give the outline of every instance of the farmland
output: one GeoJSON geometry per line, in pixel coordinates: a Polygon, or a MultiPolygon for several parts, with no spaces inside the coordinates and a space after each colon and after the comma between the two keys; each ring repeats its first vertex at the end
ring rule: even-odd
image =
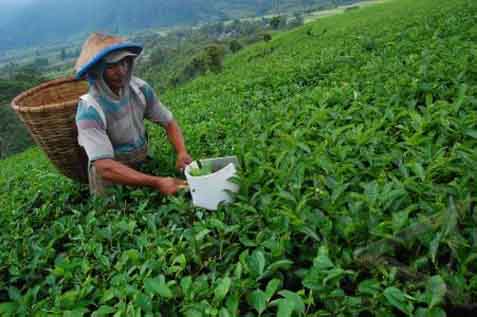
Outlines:
{"type": "MultiPolygon", "coordinates": [[[[276,37],[270,42],[253,45],[226,59],[223,73],[206,75],[160,96],[181,123],[190,153],[195,159],[237,154],[241,162],[240,189],[233,203],[213,212],[192,207],[187,193],[168,199],[149,189],[118,188],[113,196],[103,199],[88,199],[88,189],[58,175],[43,154],[36,148],[0,162],[0,316],[429,316],[466,316],[477,304],[477,2],[469,0],[434,1],[396,0],[322,19],[276,37]]],[[[145,168],[161,175],[174,175],[174,160],[161,129],[149,125],[152,155],[158,160],[145,168]]]]}

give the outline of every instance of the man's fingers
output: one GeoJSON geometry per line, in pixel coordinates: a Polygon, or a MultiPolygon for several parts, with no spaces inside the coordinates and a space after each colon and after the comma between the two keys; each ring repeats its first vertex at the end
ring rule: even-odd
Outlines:
{"type": "Polygon", "coordinates": [[[178,189],[188,189],[189,187],[186,181],[184,180],[176,179],[176,185],[178,189]]]}
{"type": "Polygon", "coordinates": [[[177,185],[180,186],[185,186],[183,185],[187,186],[188,185],[186,181],[184,180],[177,180],[177,185]]]}

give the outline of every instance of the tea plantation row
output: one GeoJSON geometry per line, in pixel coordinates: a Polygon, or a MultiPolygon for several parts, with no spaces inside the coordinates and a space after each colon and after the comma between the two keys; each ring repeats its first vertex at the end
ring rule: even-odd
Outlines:
{"type": "MultiPolygon", "coordinates": [[[[41,316],[445,316],[471,309],[477,300],[477,70],[477,2],[468,0],[432,1],[399,0],[325,19],[245,50],[226,61],[223,74],[210,74],[161,97],[182,124],[190,151],[196,159],[236,154],[241,160],[240,191],[234,203],[214,212],[192,207],[187,194],[167,199],[150,190],[120,188],[109,199],[88,199],[87,189],[59,176],[37,149],[0,162],[0,315],[41,316]]],[[[165,176],[173,173],[174,159],[160,129],[151,126],[152,152],[158,161],[147,168],[165,176]]]]}

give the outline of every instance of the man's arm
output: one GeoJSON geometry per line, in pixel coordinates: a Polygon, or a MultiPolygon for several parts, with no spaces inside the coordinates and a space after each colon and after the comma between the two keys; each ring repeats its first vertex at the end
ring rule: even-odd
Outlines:
{"type": "Polygon", "coordinates": [[[120,184],[134,186],[148,186],[154,188],[167,195],[175,194],[178,190],[186,187],[186,182],[182,180],[168,177],[158,177],[142,173],[131,168],[119,162],[112,159],[102,159],[96,161],[93,163],[97,171],[101,176],[104,179],[110,182],[120,184]]]}
{"type": "Polygon", "coordinates": [[[183,136],[181,130],[179,126],[175,120],[171,120],[170,122],[166,124],[164,128],[165,128],[169,141],[176,151],[177,155],[176,165],[177,169],[182,169],[192,162],[192,159],[188,153],[185,144],[183,136]]]}
{"type": "Polygon", "coordinates": [[[137,78],[135,80],[139,83],[146,100],[146,106],[145,117],[153,122],[161,125],[166,131],[169,141],[174,148],[176,153],[177,153],[176,168],[180,170],[184,169],[184,168],[193,161],[186,149],[184,139],[180,128],[177,122],[173,118],[172,113],[160,102],[151,86],[145,82],[137,78]]]}

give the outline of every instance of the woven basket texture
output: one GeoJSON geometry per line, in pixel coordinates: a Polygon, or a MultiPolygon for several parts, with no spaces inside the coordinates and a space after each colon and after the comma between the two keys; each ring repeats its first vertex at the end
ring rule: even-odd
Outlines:
{"type": "Polygon", "coordinates": [[[22,93],[12,101],[11,106],[26,126],[38,146],[45,152],[47,156],[61,173],[72,179],[83,183],[87,183],[87,158],[82,148],[78,145],[77,138],[77,131],[75,120],[77,105],[80,96],[87,92],[88,86],[86,81],[79,81],[71,78],[49,81],[22,93]]]}

